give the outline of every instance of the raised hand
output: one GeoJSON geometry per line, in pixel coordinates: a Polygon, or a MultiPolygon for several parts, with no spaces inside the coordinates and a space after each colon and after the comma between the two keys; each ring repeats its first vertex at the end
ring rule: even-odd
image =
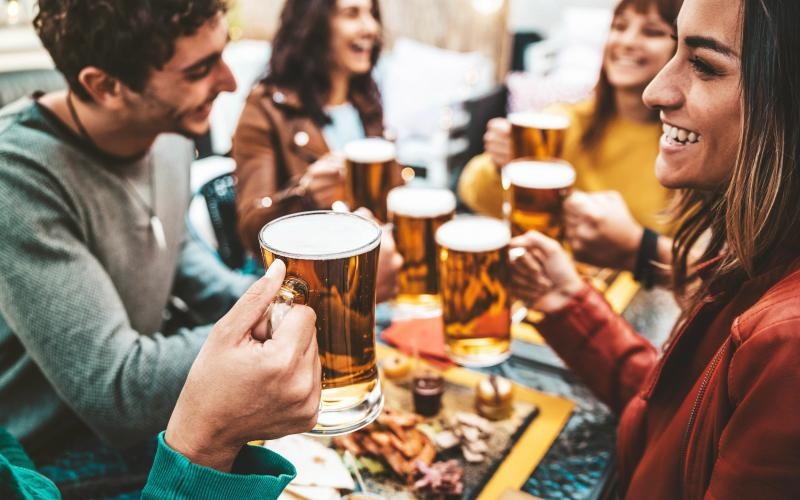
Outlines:
{"type": "Polygon", "coordinates": [[[503,118],[494,118],[489,121],[487,125],[487,130],[483,137],[485,150],[490,156],[496,166],[500,168],[512,160],[511,125],[507,119],[503,118]]]}
{"type": "Polygon", "coordinates": [[[224,317],[217,322],[193,364],[167,427],[165,440],[174,449],[196,463],[227,472],[242,446],[254,439],[274,439],[285,435],[309,431],[316,423],[321,391],[321,368],[318,356],[314,310],[304,306],[293,306],[269,339],[262,342],[253,336],[254,330],[262,323],[265,311],[281,285],[285,274],[285,265],[278,259],[270,267],[265,275],[250,288],[224,317]]]}
{"type": "Polygon", "coordinates": [[[322,209],[329,209],[335,201],[345,199],[345,157],[339,153],[329,153],[310,165],[305,174],[301,177],[299,184],[314,201],[317,206],[322,209]]]}
{"type": "Polygon", "coordinates": [[[529,307],[545,313],[551,313],[563,308],[576,293],[582,289],[585,284],[578,274],[569,256],[559,243],[536,231],[531,231],[511,240],[512,293],[529,307]]]}
{"type": "Polygon", "coordinates": [[[577,260],[601,267],[609,267],[617,269],[633,270],[643,231],[643,227],[635,221],[620,193],[613,191],[591,193],[576,192],[566,199],[564,205],[565,233],[566,239],[577,260]]]}

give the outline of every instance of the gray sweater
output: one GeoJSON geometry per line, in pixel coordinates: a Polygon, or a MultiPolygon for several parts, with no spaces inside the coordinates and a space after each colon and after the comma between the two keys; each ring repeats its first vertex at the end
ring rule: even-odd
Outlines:
{"type": "Polygon", "coordinates": [[[190,367],[210,328],[181,329],[169,335],[160,333],[165,306],[173,293],[204,313],[206,321],[213,322],[230,307],[253,279],[228,271],[212,254],[186,237],[185,214],[189,201],[189,168],[193,151],[190,141],[176,135],[161,135],[145,157],[127,161],[107,157],[73,134],[45,108],[28,100],[0,111],[0,350],[0,424],[32,448],[39,448],[56,433],[65,433],[80,420],[105,440],[120,447],[163,430],[190,367]],[[153,199],[166,236],[167,249],[160,249],[150,227],[148,208],[153,199]]]}

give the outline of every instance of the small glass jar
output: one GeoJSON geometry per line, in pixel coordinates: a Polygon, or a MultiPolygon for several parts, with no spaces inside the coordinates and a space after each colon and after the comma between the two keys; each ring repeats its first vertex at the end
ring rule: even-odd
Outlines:
{"type": "Polygon", "coordinates": [[[441,402],[444,389],[444,378],[439,374],[432,371],[426,371],[415,376],[413,380],[413,396],[415,412],[421,415],[431,417],[437,415],[441,409],[441,402]]]}

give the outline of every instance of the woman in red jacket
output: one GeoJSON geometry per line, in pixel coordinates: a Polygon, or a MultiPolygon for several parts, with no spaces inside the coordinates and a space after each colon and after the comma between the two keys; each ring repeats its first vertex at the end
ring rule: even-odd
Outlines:
{"type": "Polygon", "coordinates": [[[561,246],[537,233],[527,233],[513,243],[529,250],[515,261],[515,292],[531,306],[546,313],[539,330],[576,373],[621,416],[618,433],[618,453],[622,493],[629,498],[795,498],[800,492],[800,204],[800,35],[795,23],[800,16],[800,2],[783,0],[686,0],[677,21],[678,52],[645,91],[645,103],[659,110],[665,128],[655,169],[659,181],[665,186],[682,190],[675,219],[680,223],[671,255],[673,286],[687,307],[662,355],[609,308],[600,295],[579,279],[561,246]],[[704,234],[710,237],[705,247],[698,249],[697,243],[704,234]]]}

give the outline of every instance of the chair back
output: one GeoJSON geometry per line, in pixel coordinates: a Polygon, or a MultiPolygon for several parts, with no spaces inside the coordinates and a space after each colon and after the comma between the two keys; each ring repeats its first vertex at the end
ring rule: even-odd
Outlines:
{"type": "Polygon", "coordinates": [[[0,108],[1,108],[21,98],[31,96],[34,92],[39,91],[45,93],[66,88],[66,82],[62,76],[58,71],[51,69],[33,69],[29,70],[24,70],[8,72],[0,72],[0,108]]]}
{"type": "Polygon", "coordinates": [[[240,269],[245,262],[245,251],[237,231],[236,197],[235,178],[232,173],[225,173],[206,182],[198,191],[206,201],[211,222],[218,245],[218,252],[221,259],[227,266],[233,269],[240,269]]]}

